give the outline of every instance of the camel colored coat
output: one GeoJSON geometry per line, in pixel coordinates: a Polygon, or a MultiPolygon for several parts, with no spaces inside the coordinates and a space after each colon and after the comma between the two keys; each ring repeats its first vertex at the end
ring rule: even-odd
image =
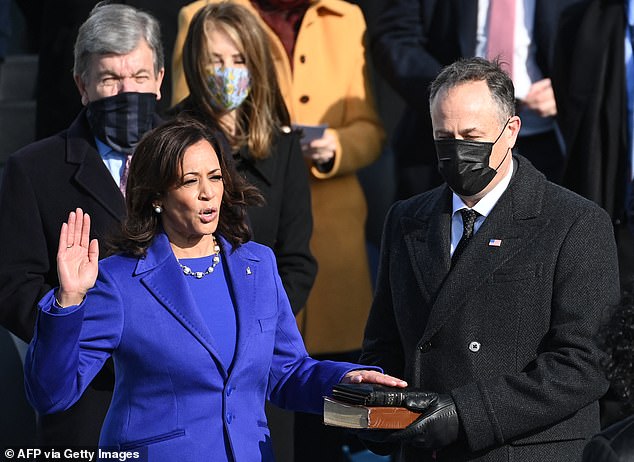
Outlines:
{"type": "MultiPolygon", "coordinates": [[[[312,354],[335,353],[359,349],[372,297],[372,292],[365,243],[365,223],[367,212],[365,197],[356,176],[357,170],[375,161],[380,153],[384,139],[384,131],[376,112],[366,71],[364,38],[366,27],[362,13],[358,7],[340,0],[321,0],[309,7],[302,21],[295,46],[293,74],[282,43],[271,29],[261,21],[271,40],[271,49],[282,93],[294,123],[311,125],[326,124],[337,140],[337,147],[333,169],[324,173],[311,168],[311,189],[314,226],[311,249],[319,264],[319,271],[306,307],[297,317],[308,351],[312,354]]],[[[173,102],[178,102],[188,94],[182,67],[182,48],[191,19],[198,10],[216,0],[199,0],[182,8],[179,14],[179,29],[173,56],[173,102]]],[[[259,18],[258,14],[248,0],[233,0],[248,9],[259,18]]]]}

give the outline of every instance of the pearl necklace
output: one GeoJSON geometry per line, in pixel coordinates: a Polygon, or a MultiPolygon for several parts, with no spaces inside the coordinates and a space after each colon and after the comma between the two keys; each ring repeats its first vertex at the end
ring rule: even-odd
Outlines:
{"type": "Polygon", "coordinates": [[[184,275],[194,277],[200,279],[205,276],[212,273],[220,261],[220,248],[215,239],[213,237],[214,245],[214,252],[212,260],[212,265],[208,267],[206,271],[203,272],[199,271],[194,271],[189,267],[180,263],[179,264],[183,271],[184,275]]]}

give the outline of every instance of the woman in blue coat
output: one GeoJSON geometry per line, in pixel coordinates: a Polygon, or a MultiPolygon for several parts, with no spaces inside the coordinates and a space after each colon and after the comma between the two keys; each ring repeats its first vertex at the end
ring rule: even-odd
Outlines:
{"type": "Polygon", "coordinates": [[[257,191],[242,180],[220,154],[217,144],[200,123],[179,118],[154,130],[139,143],[132,162],[126,193],[128,217],[121,237],[112,243],[116,254],[97,264],[98,243],[90,238],[90,217],[78,208],[62,226],[57,259],[60,285],[41,300],[35,335],[28,352],[25,370],[27,397],[40,413],[58,412],[74,404],[108,357],[114,357],[116,381],[113,399],[101,432],[100,447],[121,451],[136,451],[151,461],[273,461],[273,452],[263,405],[266,399],[283,408],[320,413],[323,399],[337,382],[371,382],[404,387],[406,383],[355,364],[313,360],[307,355],[276,268],[271,249],[249,241],[249,229],[245,221],[245,206],[260,200],[257,191]]]}

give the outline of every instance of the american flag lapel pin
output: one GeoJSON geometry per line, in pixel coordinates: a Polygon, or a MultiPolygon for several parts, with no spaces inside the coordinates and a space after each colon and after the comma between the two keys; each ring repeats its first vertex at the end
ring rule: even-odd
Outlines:
{"type": "Polygon", "coordinates": [[[500,239],[490,239],[488,245],[494,247],[500,247],[502,242],[500,239]]]}

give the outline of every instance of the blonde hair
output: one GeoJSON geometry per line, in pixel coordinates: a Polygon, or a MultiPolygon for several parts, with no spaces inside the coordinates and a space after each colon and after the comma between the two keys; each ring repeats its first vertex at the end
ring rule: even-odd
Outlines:
{"type": "Polygon", "coordinates": [[[206,117],[211,119],[217,126],[222,126],[220,119],[227,112],[219,110],[211,105],[211,94],[207,82],[209,57],[208,50],[208,34],[214,30],[219,30],[227,34],[236,44],[243,56],[251,78],[251,88],[247,98],[237,110],[235,134],[225,133],[234,150],[246,143],[252,156],[259,159],[268,157],[275,132],[281,127],[290,125],[290,117],[280,91],[270,50],[271,46],[268,36],[255,16],[242,6],[228,2],[207,5],[197,12],[190,25],[183,49],[183,64],[186,80],[190,90],[191,103],[206,117]]]}

